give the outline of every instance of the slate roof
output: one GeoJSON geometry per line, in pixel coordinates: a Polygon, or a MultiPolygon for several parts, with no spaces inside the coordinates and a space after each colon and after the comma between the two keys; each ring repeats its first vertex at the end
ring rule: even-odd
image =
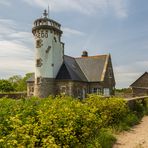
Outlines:
{"type": "Polygon", "coordinates": [[[59,72],[56,79],[68,79],[78,81],[87,81],[87,80],[84,74],[77,63],[75,59],[75,58],[68,56],[65,55],[64,58],[64,62],[60,70],[59,71],[59,72]],[[66,76],[68,76],[69,73],[69,77],[66,76]],[[67,73],[68,71],[68,74],[67,73]]]}
{"type": "MultiPolygon", "coordinates": [[[[104,76],[106,71],[107,66],[109,57],[109,55],[103,55],[93,56],[83,57],[75,58],[65,55],[64,56],[64,60],[63,64],[60,69],[57,75],[56,79],[59,80],[71,80],[75,81],[92,82],[99,82],[104,80],[104,76]]],[[[34,75],[29,79],[28,78],[27,82],[33,82],[34,80],[34,75]]]]}
{"type": "Polygon", "coordinates": [[[106,70],[109,55],[100,55],[96,56],[92,56],[76,58],[71,57],[67,56],[64,56],[64,63],[59,71],[58,76],[57,74],[57,79],[69,79],[77,81],[92,82],[97,82],[102,81],[104,80],[103,77],[106,70]]]}
{"type": "Polygon", "coordinates": [[[135,82],[130,85],[130,87],[137,88],[139,88],[148,89],[148,72],[145,72],[143,75],[138,78],[135,82]]]}
{"type": "Polygon", "coordinates": [[[106,70],[106,65],[108,62],[107,63],[108,59],[108,55],[100,55],[98,56],[92,56],[80,58],[76,58],[76,61],[86,77],[88,82],[96,82],[101,81],[104,73],[104,70],[106,70]]]}

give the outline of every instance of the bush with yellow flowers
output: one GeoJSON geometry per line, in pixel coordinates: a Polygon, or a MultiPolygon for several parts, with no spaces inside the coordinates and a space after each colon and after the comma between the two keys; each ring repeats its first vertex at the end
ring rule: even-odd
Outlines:
{"type": "MultiPolygon", "coordinates": [[[[108,131],[103,129],[113,126],[118,125],[125,120],[127,116],[130,112],[124,100],[119,98],[103,98],[99,96],[95,95],[90,95],[85,99],[81,101],[77,99],[66,96],[59,96],[53,97],[51,96],[45,99],[34,98],[28,99],[17,100],[5,99],[7,98],[0,99],[0,147],[7,147],[27,147],[31,148],[36,147],[62,148],[85,147],[105,147],[104,144],[105,143],[110,140],[112,144],[116,140],[108,131]]],[[[135,117],[132,113],[132,120],[134,116],[135,117]]],[[[129,120],[131,116],[128,116],[129,120]]]]}

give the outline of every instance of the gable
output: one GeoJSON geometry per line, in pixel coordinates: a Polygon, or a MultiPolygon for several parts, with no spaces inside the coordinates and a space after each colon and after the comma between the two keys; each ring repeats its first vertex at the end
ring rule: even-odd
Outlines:
{"type": "Polygon", "coordinates": [[[59,71],[57,76],[56,79],[67,79],[77,81],[87,81],[86,77],[85,76],[78,65],[73,57],[68,56],[64,56],[64,63],[65,67],[62,67],[61,68],[59,71]],[[67,74],[69,74],[69,77],[67,77],[67,74]],[[65,68],[65,71],[64,69],[65,68]]]}
{"type": "Polygon", "coordinates": [[[140,87],[147,88],[148,86],[148,72],[145,72],[142,76],[137,79],[132,85],[131,83],[131,87],[140,87]]]}
{"type": "Polygon", "coordinates": [[[107,84],[109,87],[110,85],[115,86],[116,82],[115,81],[114,73],[112,63],[110,55],[109,56],[108,60],[105,70],[104,68],[105,71],[104,70],[102,77],[102,81],[106,82],[104,83],[107,84]],[[105,75],[104,73],[105,72],[105,75]]]}
{"type": "Polygon", "coordinates": [[[57,76],[56,79],[59,79],[68,80],[66,79],[71,80],[71,77],[67,68],[65,64],[64,63],[61,67],[57,76]]]}

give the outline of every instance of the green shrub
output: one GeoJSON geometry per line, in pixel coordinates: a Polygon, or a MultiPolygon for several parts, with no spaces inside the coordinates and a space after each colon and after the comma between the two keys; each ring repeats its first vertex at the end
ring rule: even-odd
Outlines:
{"type": "MultiPolygon", "coordinates": [[[[111,128],[115,127],[123,129],[137,123],[139,118],[133,113],[129,110],[124,100],[119,98],[103,98],[99,96],[95,95],[91,95],[86,99],[82,101],[66,96],[50,97],[46,99],[41,99],[35,98],[19,100],[16,101],[14,100],[4,98],[0,100],[0,147],[47,147],[56,148],[61,147],[65,148],[84,147],[104,147],[102,148],[111,147],[115,140],[111,133],[111,130],[106,130],[110,127],[111,128]]],[[[143,111],[141,105],[137,104],[136,111],[143,111]]]]}

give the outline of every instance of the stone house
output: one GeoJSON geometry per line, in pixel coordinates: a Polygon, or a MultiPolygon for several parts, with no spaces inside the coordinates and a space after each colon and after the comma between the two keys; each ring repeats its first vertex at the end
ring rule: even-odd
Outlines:
{"type": "Polygon", "coordinates": [[[35,40],[36,48],[35,60],[36,65],[35,68],[35,72],[32,77],[27,80],[27,92],[28,96],[37,96],[43,98],[52,95],[62,94],[69,95],[75,97],[81,98],[85,98],[86,94],[91,93],[95,93],[108,96],[110,95],[114,95],[115,85],[115,80],[114,75],[111,58],[111,54],[105,55],[88,56],[87,51],[83,51],[82,56],[77,58],[71,57],[64,54],[64,45],[61,41],[62,32],[60,28],[61,25],[55,21],[48,18],[48,15],[45,9],[42,18],[35,20],[32,32],[34,36],[35,40]]]}
{"type": "MultiPolygon", "coordinates": [[[[64,61],[56,77],[54,84],[53,94],[63,94],[81,98],[85,98],[86,94],[93,93],[97,93],[97,94],[109,96],[110,95],[114,95],[115,85],[115,81],[113,69],[112,65],[111,56],[109,55],[104,55],[92,56],[82,55],[82,57],[75,58],[68,56],[64,55],[64,61]]],[[[34,88],[35,78],[34,73],[31,78],[27,80],[27,90],[28,96],[30,96],[34,95],[34,88]]],[[[87,52],[85,50],[83,54],[87,52]]]]}
{"type": "Polygon", "coordinates": [[[139,96],[148,95],[148,72],[145,72],[143,75],[138,78],[135,82],[130,85],[131,89],[132,87],[133,95],[135,96],[139,96]]]}

